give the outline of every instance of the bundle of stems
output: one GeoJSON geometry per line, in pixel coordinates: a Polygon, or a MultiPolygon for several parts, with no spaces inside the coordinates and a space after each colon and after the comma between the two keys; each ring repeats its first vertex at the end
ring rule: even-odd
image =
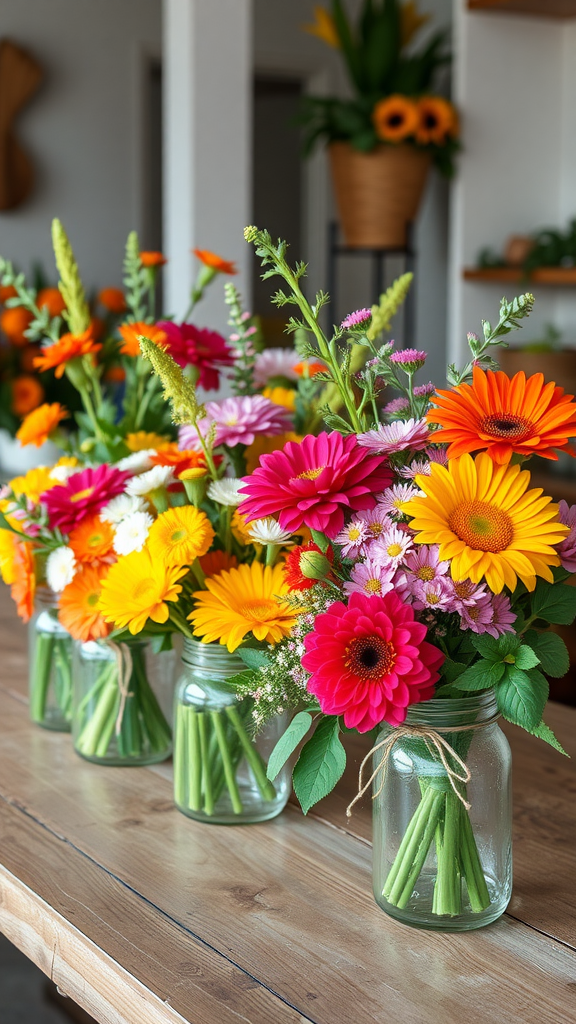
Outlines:
{"type": "Polygon", "coordinates": [[[61,636],[54,632],[37,632],[34,637],[30,669],[30,717],[33,722],[53,728],[66,728],[72,720],[72,671],[71,667],[73,643],[71,636],[61,636]]]}

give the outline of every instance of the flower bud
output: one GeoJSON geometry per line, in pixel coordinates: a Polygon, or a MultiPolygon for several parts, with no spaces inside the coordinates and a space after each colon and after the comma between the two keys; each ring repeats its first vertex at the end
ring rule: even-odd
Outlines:
{"type": "Polygon", "coordinates": [[[329,559],[319,551],[312,550],[302,551],[299,562],[299,567],[303,576],[309,579],[316,580],[321,580],[326,578],[329,574],[331,570],[331,565],[329,559]]]}

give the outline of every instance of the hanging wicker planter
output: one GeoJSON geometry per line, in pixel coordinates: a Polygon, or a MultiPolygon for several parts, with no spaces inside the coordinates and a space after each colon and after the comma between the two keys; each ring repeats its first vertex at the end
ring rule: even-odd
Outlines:
{"type": "Polygon", "coordinates": [[[407,226],[415,219],[426,182],[431,160],[431,155],[410,145],[382,145],[367,153],[360,152],[345,142],[334,142],[329,147],[333,183],[337,207],[346,245],[357,248],[404,248],[407,242],[407,226]]]}

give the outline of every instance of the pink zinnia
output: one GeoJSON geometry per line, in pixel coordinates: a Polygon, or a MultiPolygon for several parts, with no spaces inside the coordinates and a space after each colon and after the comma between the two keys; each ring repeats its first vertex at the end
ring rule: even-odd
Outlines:
{"type": "Polygon", "coordinates": [[[344,527],[344,513],[373,508],[377,502],[374,496],[391,482],[392,475],[387,463],[382,457],[369,455],[357,445],[355,435],[343,436],[336,431],[329,434],[323,431],[317,438],[309,434],[300,443],[288,442],[282,450],[261,457],[260,466],[245,481],[243,492],[248,496],[239,508],[239,512],[250,520],[279,513],[279,521],[282,528],[294,532],[303,525],[323,533],[332,540],[344,527]]]}
{"type": "Polygon", "coordinates": [[[408,449],[418,450],[426,448],[429,443],[429,429],[425,420],[415,420],[411,418],[405,421],[396,421],[387,425],[380,424],[377,429],[370,430],[358,436],[358,443],[373,452],[390,454],[408,449]]]}
{"type": "Polygon", "coordinates": [[[55,486],[41,495],[41,501],[46,506],[51,529],[59,529],[64,533],[69,533],[73,526],[77,525],[89,515],[96,514],[112,499],[124,491],[125,484],[130,474],[105,464],[95,468],[88,468],[71,475],[65,484],[55,486]]]}
{"type": "Polygon", "coordinates": [[[343,715],[345,726],[365,733],[385,720],[394,727],[405,720],[408,706],[432,698],[444,654],[425,640],[427,630],[425,625],[414,620],[414,610],[391,591],[383,596],[368,596],[358,593],[351,594],[348,605],[336,602],[316,618],[313,631],[304,638],[306,653],[301,660],[304,668],[311,673],[306,689],[318,698],[322,711],[329,715],[343,715]]]}
{"type": "Polygon", "coordinates": [[[390,362],[400,365],[409,373],[413,373],[424,365],[428,354],[423,350],[417,350],[413,348],[407,348],[393,353],[389,356],[390,362]]]}
{"type": "Polygon", "coordinates": [[[559,503],[559,518],[562,523],[570,527],[570,532],[564,540],[558,545],[556,549],[560,558],[562,567],[569,572],[576,572],[576,504],[569,506],[566,501],[562,499],[559,503]]]}
{"type": "Polygon", "coordinates": [[[340,327],[345,330],[363,327],[371,321],[372,317],[371,309],[363,308],[350,313],[342,322],[340,327]]]}
{"type": "MultiPolygon", "coordinates": [[[[291,430],[293,426],[290,411],[261,395],[233,397],[205,403],[207,416],[197,422],[204,437],[213,425],[216,425],[215,446],[225,444],[231,448],[239,444],[248,445],[252,444],[257,436],[269,436],[281,434],[291,430]]],[[[181,429],[179,437],[180,448],[198,449],[198,438],[194,428],[186,426],[181,429]]]]}
{"type": "Polygon", "coordinates": [[[206,328],[198,328],[190,323],[175,324],[169,321],[162,321],[156,326],[165,332],[167,339],[163,346],[182,369],[188,365],[194,365],[199,370],[198,384],[209,391],[219,387],[219,367],[230,366],[234,361],[233,354],[221,334],[206,328]]]}

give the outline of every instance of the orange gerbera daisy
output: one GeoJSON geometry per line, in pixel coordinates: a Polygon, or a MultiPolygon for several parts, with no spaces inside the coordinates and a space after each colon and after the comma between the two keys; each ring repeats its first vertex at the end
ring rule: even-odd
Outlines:
{"type": "Polygon", "coordinates": [[[376,132],[379,138],[388,142],[400,142],[417,132],[420,124],[420,117],[418,107],[412,100],[403,95],[395,94],[379,101],[374,107],[372,118],[376,132]]]}
{"type": "Polygon", "coordinates": [[[237,567],[238,563],[235,555],[231,555],[222,550],[213,550],[198,559],[202,572],[208,577],[212,576],[222,571],[237,567]]]}
{"type": "Polygon", "coordinates": [[[37,377],[25,374],[15,378],[12,384],[12,411],[18,416],[22,417],[26,416],[38,407],[44,398],[44,390],[37,377]]]}
{"type": "Polygon", "coordinates": [[[418,101],[417,110],[419,118],[419,123],[416,133],[416,141],[424,145],[430,144],[441,145],[445,143],[448,136],[456,134],[458,124],[457,117],[454,107],[444,98],[437,96],[425,96],[418,101]]]}
{"type": "Polygon", "coordinates": [[[142,251],[140,254],[140,259],[144,267],[149,268],[153,268],[161,266],[167,263],[167,259],[160,251],[142,251]]]}
{"type": "Polygon", "coordinates": [[[123,313],[127,309],[124,293],[122,290],[116,287],[108,287],[101,290],[98,295],[98,300],[101,305],[110,312],[117,314],[123,313]]]}
{"type": "Polygon", "coordinates": [[[35,568],[32,545],[26,542],[17,541],[14,550],[14,557],[12,565],[12,570],[14,578],[11,588],[11,595],[16,604],[18,614],[24,622],[28,622],[33,613],[36,588],[35,568]]]}
{"type": "Polygon", "coordinates": [[[10,343],[18,347],[23,347],[28,344],[28,339],[24,333],[27,329],[32,321],[33,317],[31,313],[22,306],[17,306],[3,310],[0,316],[0,327],[7,337],[10,343]]]}
{"type": "Polygon", "coordinates": [[[232,275],[237,274],[236,264],[231,261],[227,261],[211,251],[198,249],[193,249],[193,252],[204,265],[220,273],[232,275]]]}
{"type": "Polygon", "coordinates": [[[493,372],[474,367],[472,385],[462,384],[449,391],[440,391],[432,398],[437,408],[431,408],[427,415],[429,422],[440,424],[441,429],[434,433],[434,441],[449,442],[448,456],[453,459],[463,454],[485,449],[495,462],[507,463],[514,452],[526,456],[537,454],[544,458],[558,460],[554,449],[564,451],[570,448],[570,438],[576,437],[576,404],[571,396],[551,382],[545,385],[543,374],[535,374],[528,378],[522,370],[511,379],[503,371],[493,372]]]}
{"type": "Polygon", "coordinates": [[[298,363],[293,367],[294,371],[299,376],[307,379],[312,378],[317,374],[326,370],[325,364],[318,362],[311,362],[303,361],[298,363]]]}
{"type": "Polygon", "coordinates": [[[66,409],[57,402],[50,404],[46,403],[35,409],[27,415],[16,434],[17,438],[23,446],[33,444],[39,448],[49,437],[61,421],[68,416],[66,409]]]}
{"type": "Polygon", "coordinates": [[[92,328],[90,327],[80,335],[69,333],[64,334],[58,341],[42,349],[42,355],[35,358],[34,363],[35,368],[44,371],[55,368],[55,377],[62,378],[67,362],[88,355],[95,355],[103,346],[94,342],[92,328]]]}
{"type": "Polygon", "coordinates": [[[82,563],[100,563],[104,561],[110,562],[115,560],[113,549],[114,532],[110,524],[104,521],[96,514],[88,517],[72,529],[69,536],[69,546],[73,551],[77,560],[82,563]]]}
{"type": "Polygon", "coordinates": [[[66,309],[66,304],[59,289],[55,287],[48,287],[40,290],[37,295],[36,304],[39,309],[46,307],[51,318],[58,316],[66,309]]]}
{"type": "Polygon", "coordinates": [[[99,569],[87,564],[62,591],[59,601],[59,621],[67,629],[74,639],[84,642],[106,638],[112,630],[112,625],[107,623],[98,607],[102,588],[102,584],[108,570],[99,569]]]}
{"type": "Polygon", "coordinates": [[[16,289],[12,284],[7,286],[0,286],[0,304],[5,303],[9,298],[13,298],[17,297],[18,293],[16,289]]]}
{"type": "Polygon", "coordinates": [[[201,469],[205,471],[207,468],[205,459],[203,453],[193,450],[180,450],[176,441],[164,446],[150,457],[153,465],[173,466],[176,477],[182,472],[189,469],[201,469]]]}
{"type": "Polygon", "coordinates": [[[140,355],[140,348],[138,337],[142,335],[148,338],[156,344],[162,346],[167,342],[167,336],[165,331],[154,325],[143,322],[136,321],[134,322],[122,324],[119,328],[119,333],[122,335],[123,343],[120,348],[120,354],[134,357],[140,355]]]}

